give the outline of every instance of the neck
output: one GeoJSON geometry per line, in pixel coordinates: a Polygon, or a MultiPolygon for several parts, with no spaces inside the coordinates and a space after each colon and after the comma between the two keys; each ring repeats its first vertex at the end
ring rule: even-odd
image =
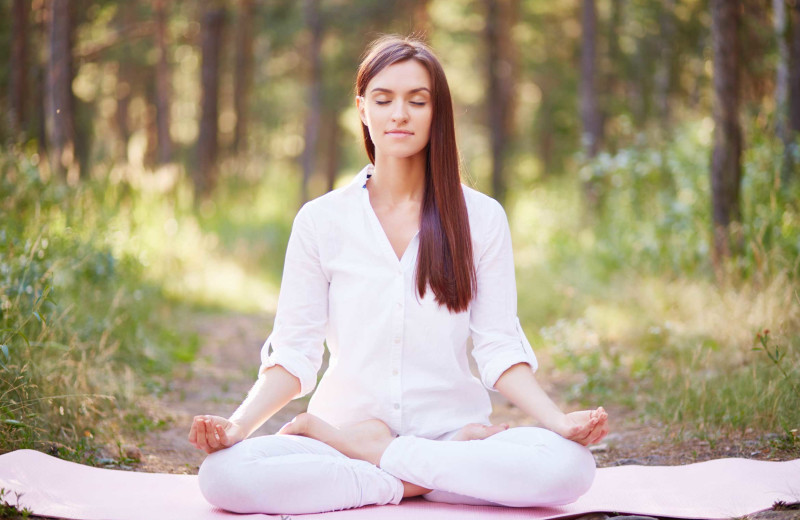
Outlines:
{"type": "Polygon", "coordinates": [[[369,184],[370,195],[391,204],[412,201],[421,202],[424,196],[425,182],[426,155],[424,151],[411,157],[402,158],[382,156],[376,152],[374,173],[369,184]]]}

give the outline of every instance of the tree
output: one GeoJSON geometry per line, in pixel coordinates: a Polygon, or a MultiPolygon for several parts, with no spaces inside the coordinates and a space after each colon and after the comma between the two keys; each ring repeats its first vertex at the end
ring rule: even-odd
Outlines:
{"type": "Polygon", "coordinates": [[[248,112],[248,103],[252,80],[252,71],[254,58],[253,53],[253,32],[252,28],[254,15],[254,0],[240,0],[237,16],[237,26],[235,48],[234,107],[236,118],[233,147],[236,152],[246,151],[248,112]]]}
{"type": "MultiPolygon", "coordinates": [[[[789,96],[788,137],[791,148],[790,152],[793,157],[797,157],[798,151],[798,138],[800,138],[800,0],[794,0],[789,12],[791,24],[790,43],[789,47],[790,59],[788,75],[789,77],[789,96]]],[[[791,181],[795,179],[787,179],[791,181]]]]}
{"type": "Polygon", "coordinates": [[[317,143],[320,130],[320,122],[322,106],[322,88],[321,59],[322,25],[319,6],[319,0],[304,0],[304,17],[310,35],[308,54],[309,64],[308,87],[308,105],[305,126],[305,144],[302,156],[302,169],[301,202],[309,200],[308,185],[314,170],[317,153],[317,143]]]}
{"type": "Polygon", "coordinates": [[[12,8],[12,30],[10,63],[9,102],[9,126],[14,134],[18,134],[23,128],[26,115],[28,60],[28,18],[29,14],[26,0],[14,0],[12,8]]]}
{"type": "Polygon", "coordinates": [[[72,62],[72,14],[69,0],[51,0],[48,18],[49,52],[47,67],[46,107],[48,123],[48,135],[50,155],[50,167],[55,174],[65,176],[69,182],[77,182],[80,171],[75,151],[75,135],[74,104],[72,90],[73,71],[72,62]]]}
{"type": "MultiPolygon", "coordinates": [[[[582,138],[584,152],[587,158],[594,158],[598,153],[602,137],[602,118],[599,108],[596,88],[597,64],[596,51],[597,17],[595,0],[583,0],[582,19],[581,70],[580,95],[581,118],[583,127],[582,138]]],[[[595,181],[587,179],[584,183],[584,192],[587,203],[590,208],[595,208],[599,203],[600,196],[599,187],[595,181]]]]}
{"type": "Polygon", "coordinates": [[[197,165],[194,172],[194,182],[197,195],[203,197],[208,195],[213,190],[216,179],[216,164],[218,153],[218,127],[219,67],[219,61],[225,12],[224,8],[211,4],[203,15],[201,26],[201,53],[202,57],[201,74],[201,113],[199,133],[197,147],[197,165]]]}
{"type": "Polygon", "coordinates": [[[739,43],[737,35],[740,19],[739,3],[726,0],[711,0],[713,54],[713,87],[714,91],[713,104],[714,134],[711,173],[713,229],[713,261],[718,267],[722,259],[732,254],[731,225],[741,220],[740,199],[742,138],[739,120],[740,88],[739,43]]]}
{"type": "Polygon", "coordinates": [[[167,18],[165,6],[165,0],[155,0],[154,5],[156,28],[156,47],[158,51],[158,59],[155,69],[155,96],[157,139],[157,163],[162,164],[170,162],[172,157],[172,142],[170,134],[170,76],[166,35],[167,18]]]}
{"type": "Polygon", "coordinates": [[[492,166],[492,194],[501,203],[505,200],[507,185],[505,170],[506,157],[508,153],[508,144],[512,131],[513,121],[511,108],[514,90],[514,74],[516,66],[515,53],[511,33],[517,4],[516,0],[487,0],[486,4],[487,10],[485,36],[487,43],[488,84],[486,98],[491,144],[492,166]]]}

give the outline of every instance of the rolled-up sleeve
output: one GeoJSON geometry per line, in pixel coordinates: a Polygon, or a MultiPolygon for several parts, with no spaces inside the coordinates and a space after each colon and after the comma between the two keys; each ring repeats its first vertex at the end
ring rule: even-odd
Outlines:
{"type": "Polygon", "coordinates": [[[477,364],[483,385],[489,390],[496,391],[494,386],[499,377],[510,367],[519,363],[528,363],[534,372],[538,367],[536,358],[517,317],[517,297],[511,236],[506,213],[497,201],[492,201],[491,209],[487,211],[487,224],[482,251],[476,251],[477,294],[470,307],[470,331],[473,343],[472,354],[477,364]]]}
{"type": "Polygon", "coordinates": [[[294,399],[305,396],[314,390],[323,355],[325,335],[328,317],[328,296],[329,282],[322,268],[317,237],[310,204],[306,204],[299,211],[294,221],[287,249],[276,315],[273,330],[262,347],[259,376],[269,367],[280,365],[300,380],[301,392],[294,399]]]}

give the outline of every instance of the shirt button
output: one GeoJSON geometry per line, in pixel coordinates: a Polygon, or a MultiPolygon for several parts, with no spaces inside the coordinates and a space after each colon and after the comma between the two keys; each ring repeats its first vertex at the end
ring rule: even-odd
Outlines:
{"type": "Polygon", "coordinates": [[[398,369],[394,369],[392,372],[393,375],[396,376],[399,374],[399,370],[398,369]]]}
{"type": "Polygon", "coordinates": [[[394,342],[396,343],[400,343],[401,339],[400,336],[395,336],[394,338],[394,342]]]}
{"type": "Polygon", "coordinates": [[[394,409],[396,409],[396,410],[400,408],[400,405],[397,403],[394,404],[394,409]]]}

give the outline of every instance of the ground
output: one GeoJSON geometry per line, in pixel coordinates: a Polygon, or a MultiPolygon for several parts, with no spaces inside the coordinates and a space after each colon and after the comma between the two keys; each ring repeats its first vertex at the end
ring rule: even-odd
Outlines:
{"type": "MultiPolygon", "coordinates": [[[[129,465],[137,471],[196,474],[205,454],[186,442],[192,416],[199,414],[229,415],[241,401],[256,376],[261,346],[272,324],[271,316],[239,314],[204,314],[195,316],[193,326],[201,338],[201,347],[196,361],[178,373],[161,399],[154,403],[153,413],[166,421],[167,427],[146,434],[146,438],[133,441],[139,449],[141,462],[129,465]]],[[[600,467],[625,464],[664,465],[684,464],[722,457],[743,457],[767,460],[782,460],[796,457],[797,453],[782,449],[777,436],[752,431],[728,436],[724,440],[704,441],[687,434],[678,439],[661,425],[643,422],[632,412],[610,407],[612,433],[599,445],[592,448],[600,467]]],[[[528,425],[533,423],[498,393],[492,391],[493,411],[492,423],[507,422],[512,426],[528,425]]],[[[307,398],[292,401],[253,435],[271,434],[306,408],[307,398]]],[[[786,511],[776,517],[781,519],[800,518],[799,511],[786,511]]],[[[558,387],[551,384],[549,390],[557,399],[558,387]]]]}
{"type": "MultiPolygon", "coordinates": [[[[188,429],[194,414],[230,415],[243,398],[254,380],[259,363],[259,352],[272,324],[272,317],[261,315],[233,314],[205,314],[195,316],[193,327],[201,337],[201,347],[196,362],[180,372],[170,385],[170,390],[155,404],[154,414],[167,420],[167,428],[149,433],[145,439],[137,442],[143,458],[135,469],[149,472],[196,473],[205,455],[187,442],[188,429]]],[[[766,460],[783,460],[797,457],[796,451],[788,450],[780,444],[778,435],[752,431],[730,434],[723,439],[703,440],[685,432],[679,440],[676,432],[652,422],[643,423],[634,412],[610,406],[612,432],[601,444],[592,448],[600,467],[625,464],[662,465],[684,464],[723,457],[742,457],[766,460]]],[[[512,426],[529,425],[533,422],[496,392],[491,392],[494,412],[491,417],[493,423],[507,422],[512,426]]],[[[253,435],[272,434],[299,413],[306,410],[307,398],[292,401],[253,435]]],[[[552,385],[548,389],[557,400],[558,388],[552,385]]]]}

